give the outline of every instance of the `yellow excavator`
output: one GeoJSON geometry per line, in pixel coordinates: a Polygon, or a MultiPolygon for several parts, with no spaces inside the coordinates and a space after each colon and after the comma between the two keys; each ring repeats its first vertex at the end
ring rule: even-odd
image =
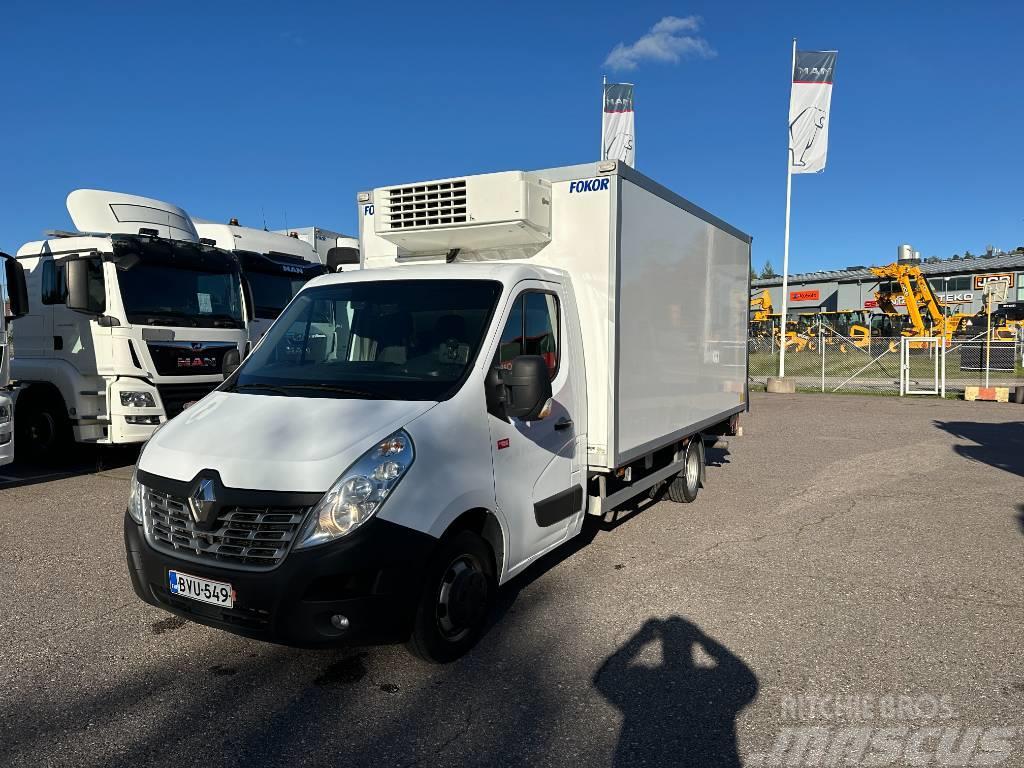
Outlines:
{"type": "Polygon", "coordinates": [[[872,274],[879,278],[878,288],[874,293],[879,309],[891,319],[894,335],[909,337],[940,336],[948,346],[953,335],[957,334],[962,324],[971,316],[961,313],[945,314],[943,304],[939,302],[917,264],[896,262],[885,266],[869,268],[872,274]],[[900,313],[895,304],[896,297],[902,297],[907,311],[906,316],[900,313]]]}
{"type": "Polygon", "coordinates": [[[841,353],[845,353],[853,349],[869,349],[871,342],[871,329],[869,313],[865,310],[841,310],[837,311],[823,311],[816,316],[820,319],[824,344],[838,348],[841,353]]]}
{"type": "Polygon", "coordinates": [[[773,307],[769,291],[765,289],[760,296],[750,299],[750,319],[751,323],[769,320],[773,313],[773,307]]]}

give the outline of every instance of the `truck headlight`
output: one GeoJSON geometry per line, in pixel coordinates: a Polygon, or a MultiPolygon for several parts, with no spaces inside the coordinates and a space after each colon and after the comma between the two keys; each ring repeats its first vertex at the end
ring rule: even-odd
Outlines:
{"type": "Polygon", "coordinates": [[[10,403],[2,403],[0,406],[0,424],[5,424],[11,422],[11,413],[12,409],[10,403]]]}
{"type": "Polygon", "coordinates": [[[131,407],[155,407],[155,402],[151,392],[127,391],[122,391],[120,394],[120,401],[122,406],[131,407]]]}
{"type": "Polygon", "coordinates": [[[354,530],[375,514],[410,467],[414,459],[414,450],[411,438],[405,430],[399,430],[376,445],[361,457],[339,477],[314,508],[298,539],[297,548],[309,547],[342,537],[354,530]]]}
{"type": "Polygon", "coordinates": [[[137,524],[143,524],[144,518],[144,506],[146,502],[145,497],[146,492],[144,486],[137,480],[137,470],[133,470],[130,487],[130,492],[127,509],[130,516],[137,524]]]}

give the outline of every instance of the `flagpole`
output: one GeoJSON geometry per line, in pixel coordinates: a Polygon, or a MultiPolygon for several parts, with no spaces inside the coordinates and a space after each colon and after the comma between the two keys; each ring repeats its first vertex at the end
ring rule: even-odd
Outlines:
{"type": "Polygon", "coordinates": [[[605,147],[604,122],[604,117],[605,95],[607,80],[606,76],[602,76],[602,81],[601,128],[601,142],[599,156],[599,160],[602,161],[606,159],[604,155],[605,147]]]}
{"type": "MultiPolygon", "coordinates": [[[[784,245],[781,316],[780,317],[780,347],[779,378],[785,378],[785,364],[786,330],[788,303],[788,272],[791,204],[791,183],[792,179],[789,140],[787,135],[787,173],[784,245]]],[[[795,70],[797,40],[794,36],[792,47],[792,59],[790,71],[791,94],[790,105],[792,102],[792,83],[795,70]]]]}

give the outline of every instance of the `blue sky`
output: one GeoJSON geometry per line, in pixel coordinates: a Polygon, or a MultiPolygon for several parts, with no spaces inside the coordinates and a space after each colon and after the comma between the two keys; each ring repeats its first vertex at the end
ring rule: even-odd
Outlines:
{"type": "Polygon", "coordinates": [[[171,200],[198,216],[273,227],[312,225],[354,231],[356,191],[395,182],[497,170],[538,168],[595,160],[599,150],[601,76],[636,82],[638,169],[754,236],[754,262],[782,265],[790,39],[797,35],[801,49],[838,49],[828,167],[822,175],[794,177],[791,271],[889,261],[899,242],[912,242],[925,256],[1024,245],[1024,103],[1020,32],[1024,27],[1024,4],[1017,2],[738,3],[724,2],[310,3],[26,3],[6,2],[0,44],[0,180],[0,248],[10,252],[48,228],[70,228],[63,200],[76,187],[106,188],[171,200]],[[631,45],[664,16],[701,18],[677,62],[639,57],[632,71],[614,71],[604,61],[617,44],[631,45]]]}

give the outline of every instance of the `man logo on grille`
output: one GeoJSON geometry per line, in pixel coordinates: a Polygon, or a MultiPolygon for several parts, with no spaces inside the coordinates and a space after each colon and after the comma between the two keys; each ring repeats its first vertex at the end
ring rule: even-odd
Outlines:
{"type": "Polygon", "coordinates": [[[201,478],[197,486],[189,498],[189,504],[192,517],[197,524],[207,524],[212,521],[216,504],[216,499],[214,481],[209,478],[201,478]]]}

